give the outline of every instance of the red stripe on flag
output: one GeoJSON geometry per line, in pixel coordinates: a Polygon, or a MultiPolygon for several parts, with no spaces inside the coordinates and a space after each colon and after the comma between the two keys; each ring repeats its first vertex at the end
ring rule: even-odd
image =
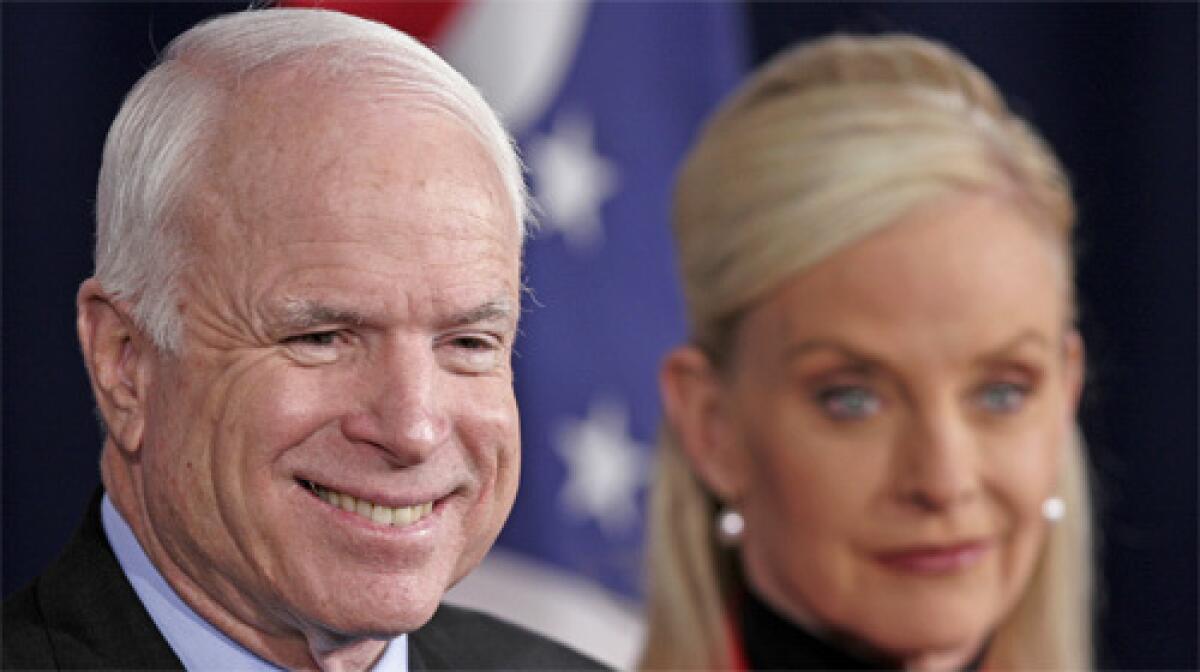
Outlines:
{"type": "Polygon", "coordinates": [[[462,0],[420,0],[400,2],[383,2],[367,0],[283,0],[280,5],[290,7],[314,7],[334,10],[385,23],[411,35],[429,46],[436,44],[441,33],[464,4],[462,0]]]}

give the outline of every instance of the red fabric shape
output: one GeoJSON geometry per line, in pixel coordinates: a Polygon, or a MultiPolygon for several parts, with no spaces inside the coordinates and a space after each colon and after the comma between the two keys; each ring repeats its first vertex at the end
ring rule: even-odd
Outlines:
{"type": "Polygon", "coordinates": [[[281,5],[287,7],[314,7],[339,11],[388,24],[418,39],[429,46],[435,45],[442,33],[465,3],[461,0],[420,0],[397,2],[383,2],[368,0],[282,0],[281,5]]]}
{"type": "Polygon", "coordinates": [[[730,672],[748,672],[750,669],[743,642],[742,636],[735,617],[727,615],[725,623],[726,636],[729,648],[730,661],[730,672]]]}

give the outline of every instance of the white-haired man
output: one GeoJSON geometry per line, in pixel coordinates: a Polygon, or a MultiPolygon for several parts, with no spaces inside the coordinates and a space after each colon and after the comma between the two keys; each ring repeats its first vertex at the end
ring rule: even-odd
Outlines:
{"type": "Polygon", "coordinates": [[[547,640],[481,615],[438,605],[446,589],[474,567],[489,549],[511,507],[518,481],[520,437],[509,362],[518,316],[525,196],[517,156],[495,116],[468,83],[422,45],[389,28],[345,15],[315,10],[274,9],[224,16],[197,26],[178,38],[131,92],[109,132],[98,190],[96,273],[79,287],[77,324],[82,350],[106,432],[101,461],[104,490],[60,560],[4,606],[5,668],[369,669],[589,668],[595,663],[547,640]]]}

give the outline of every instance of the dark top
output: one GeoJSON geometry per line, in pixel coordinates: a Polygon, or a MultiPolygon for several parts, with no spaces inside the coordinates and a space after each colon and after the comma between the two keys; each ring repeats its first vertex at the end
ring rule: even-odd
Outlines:
{"type": "MultiPolygon", "coordinates": [[[[3,603],[2,669],[66,669],[181,670],[181,663],[154,624],[121,569],[102,529],[100,511],[101,491],[92,500],[85,519],[59,558],[38,578],[3,603]]],[[[603,670],[604,666],[564,646],[512,624],[468,609],[441,605],[429,623],[409,635],[409,669],[413,672],[425,670],[481,670],[518,669],[603,670]]]]}
{"type": "MultiPolygon", "coordinates": [[[[741,599],[739,624],[745,661],[751,670],[903,670],[902,663],[857,650],[850,641],[838,641],[832,637],[819,637],[782,616],[749,590],[744,590],[741,599]]],[[[982,654],[963,671],[972,672],[978,670],[982,658],[982,654]]]]}

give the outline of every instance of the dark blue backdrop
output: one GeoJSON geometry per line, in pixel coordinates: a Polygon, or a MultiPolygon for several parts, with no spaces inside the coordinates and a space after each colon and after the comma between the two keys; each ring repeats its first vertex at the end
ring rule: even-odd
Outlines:
{"type": "MultiPolygon", "coordinates": [[[[1080,287],[1092,377],[1083,415],[1098,483],[1104,602],[1099,640],[1105,668],[1197,668],[1197,235],[1197,10],[1195,4],[794,4],[749,5],[750,42],[759,60],[793,40],[834,30],[907,30],[941,39],[960,49],[995,78],[1018,110],[1033,120],[1059,152],[1072,175],[1080,205],[1080,287]]],[[[73,296],[91,266],[92,201],[102,139],[123,95],[169,39],[204,16],[246,3],[84,5],[0,5],[3,35],[3,587],[5,595],[33,576],[65,541],[96,482],[99,437],[74,334],[73,296]]]]}

